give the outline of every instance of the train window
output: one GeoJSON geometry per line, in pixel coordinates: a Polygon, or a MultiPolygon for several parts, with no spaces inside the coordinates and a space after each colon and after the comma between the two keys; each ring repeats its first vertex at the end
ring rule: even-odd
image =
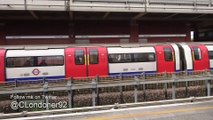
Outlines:
{"type": "Polygon", "coordinates": [[[134,53],[133,56],[134,62],[141,62],[145,60],[142,58],[144,58],[142,54],[138,53],[134,53]]]}
{"type": "Polygon", "coordinates": [[[201,52],[200,48],[196,47],[193,47],[194,55],[194,59],[197,60],[201,60],[201,52]]]}
{"type": "Polygon", "coordinates": [[[31,57],[15,57],[7,58],[6,62],[6,66],[9,67],[27,67],[42,66],[60,66],[64,65],[64,57],[62,56],[40,56],[38,57],[35,56],[31,57]]]}
{"type": "Polygon", "coordinates": [[[153,53],[148,53],[148,62],[151,61],[155,61],[155,54],[153,53]]]}
{"type": "Polygon", "coordinates": [[[133,58],[134,60],[132,61],[137,62],[148,62],[155,61],[155,54],[153,53],[135,53],[133,54],[133,58]]]}
{"type": "Polygon", "coordinates": [[[90,50],[89,53],[89,63],[92,64],[98,64],[98,50],[90,50]]]}
{"type": "Polygon", "coordinates": [[[115,58],[117,58],[117,55],[115,54],[110,54],[109,53],[108,58],[109,63],[117,63],[119,61],[115,58]]]}
{"type": "Polygon", "coordinates": [[[75,64],[78,65],[84,65],[85,64],[84,55],[84,50],[75,50],[75,64]]]}
{"type": "Polygon", "coordinates": [[[173,57],[171,48],[164,48],[164,53],[165,61],[173,61],[173,57]]]}
{"type": "Polygon", "coordinates": [[[109,54],[109,63],[122,63],[137,62],[148,62],[155,61],[155,54],[153,53],[127,53],[125,54],[109,54]]]}
{"type": "Polygon", "coordinates": [[[131,58],[131,54],[123,54],[123,56],[121,60],[124,62],[132,62],[131,58]]]}
{"type": "Polygon", "coordinates": [[[9,57],[11,58],[7,58],[6,62],[6,66],[9,67],[30,67],[35,66],[35,62],[33,61],[35,61],[34,57],[9,57]]]}
{"type": "Polygon", "coordinates": [[[109,63],[125,63],[132,62],[131,58],[131,54],[127,54],[129,53],[125,54],[109,54],[108,59],[109,57],[109,63]]]}
{"type": "Polygon", "coordinates": [[[213,51],[212,51],[207,52],[209,53],[209,59],[213,59],[213,51]]]}
{"type": "Polygon", "coordinates": [[[37,57],[37,65],[40,66],[60,66],[64,65],[64,57],[62,56],[39,56],[41,57],[37,57]]]}

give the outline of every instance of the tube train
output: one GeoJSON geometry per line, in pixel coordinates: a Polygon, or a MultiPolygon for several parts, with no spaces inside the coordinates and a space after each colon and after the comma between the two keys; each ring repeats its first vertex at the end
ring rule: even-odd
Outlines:
{"type": "Polygon", "coordinates": [[[25,49],[10,50],[0,49],[0,82],[3,83],[10,81],[17,80],[33,80],[45,78],[54,79],[74,77],[80,77],[97,76],[95,75],[104,76],[115,75],[120,73],[127,74],[150,73],[173,72],[183,71],[187,70],[189,71],[208,70],[213,69],[213,45],[209,44],[195,43],[167,43],[163,44],[153,44],[134,47],[110,46],[106,46],[68,47],[60,49],[27,50],[25,49]]]}

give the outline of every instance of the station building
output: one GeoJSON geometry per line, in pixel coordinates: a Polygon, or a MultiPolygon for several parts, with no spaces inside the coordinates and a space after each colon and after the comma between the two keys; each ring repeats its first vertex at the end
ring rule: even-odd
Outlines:
{"type": "Polygon", "coordinates": [[[78,44],[101,43],[105,44],[114,43],[140,43],[175,42],[211,41],[213,37],[213,32],[212,28],[213,22],[213,8],[211,0],[203,0],[199,1],[189,0],[181,0],[177,1],[169,0],[59,0],[55,1],[51,0],[0,0],[0,45],[28,45],[51,44],[78,44]]]}

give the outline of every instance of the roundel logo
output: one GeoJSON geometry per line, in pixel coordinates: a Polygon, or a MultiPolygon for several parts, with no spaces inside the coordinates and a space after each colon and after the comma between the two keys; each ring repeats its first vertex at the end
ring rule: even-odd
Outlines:
{"type": "Polygon", "coordinates": [[[40,73],[39,69],[35,68],[37,69],[35,69],[32,71],[33,75],[38,75],[40,73]]]}

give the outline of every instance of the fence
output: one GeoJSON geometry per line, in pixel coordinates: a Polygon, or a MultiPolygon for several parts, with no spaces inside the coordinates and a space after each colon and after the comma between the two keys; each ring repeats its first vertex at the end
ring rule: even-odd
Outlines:
{"type": "Polygon", "coordinates": [[[212,7],[213,3],[212,0],[1,0],[0,3],[0,10],[34,10],[55,11],[92,11],[117,12],[162,12],[191,13],[212,13],[212,7]]]}
{"type": "MultiPolygon", "coordinates": [[[[86,102],[92,102],[88,104],[94,106],[101,105],[100,96],[102,95],[102,99],[105,99],[102,94],[106,93],[110,95],[114,94],[115,98],[120,103],[125,103],[129,101],[124,101],[125,98],[132,99],[135,103],[143,101],[148,101],[152,90],[158,90],[164,93],[159,96],[164,99],[176,99],[178,95],[177,94],[178,89],[184,89],[184,95],[180,95],[183,97],[193,96],[189,94],[189,88],[192,86],[201,86],[202,89],[206,96],[211,96],[211,86],[213,78],[210,72],[205,71],[191,72],[185,72],[172,73],[152,74],[144,74],[128,76],[126,75],[113,76],[114,80],[105,80],[108,78],[102,78],[99,76],[97,76],[91,80],[80,82],[75,80],[71,78],[68,80],[59,82],[52,84],[53,81],[49,81],[44,79],[40,81],[42,84],[36,84],[29,87],[25,87],[27,83],[21,84],[17,82],[19,81],[15,81],[15,86],[7,88],[8,87],[2,87],[0,91],[0,95],[20,94],[27,93],[29,94],[42,93],[46,96],[49,96],[51,92],[65,91],[59,94],[64,94],[64,96],[67,96],[68,105],[67,107],[71,108],[76,107],[75,103],[80,101],[74,101],[74,97],[78,95],[83,93],[83,96],[90,94],[92,100],[86,102]],[[131,94],[126,96],[127,92],[131,94]],[[171,94],[169,97],[169,92],[171,94]]],[[[49,98],[45,96],[45,101],[48,105],[49,102],[49,98]]],[[[45,108],[49,110],[49,107],[45,108]]],[[[114,99],[110,97],[109,99],[114,99]]]]}

